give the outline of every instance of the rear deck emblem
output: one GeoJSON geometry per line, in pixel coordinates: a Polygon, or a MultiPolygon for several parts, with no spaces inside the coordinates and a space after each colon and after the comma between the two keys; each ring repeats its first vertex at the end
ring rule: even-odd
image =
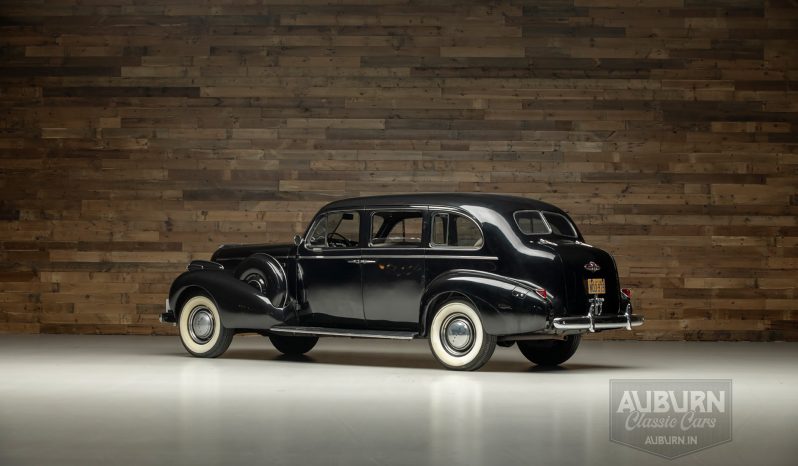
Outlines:
{"type": "Polygon", "coordinates": [[[594,262],[592,261],[584,265],[585,269],[591,272],[596,272],[600,270],[600,266],[594,262]]]}

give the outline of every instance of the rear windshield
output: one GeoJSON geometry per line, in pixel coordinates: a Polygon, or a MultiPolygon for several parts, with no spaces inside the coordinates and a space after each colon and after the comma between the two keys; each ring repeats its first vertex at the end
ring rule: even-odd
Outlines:
{"type": "Polygon", "coordinates": [[[566,217],[560,214],[550,212],[532,211],[519,211],[514,213],[514,218],[521,232],[526,235],[547,235],[551,234],[559,236],[575,238],[578,237],[575,227],[572,224],[566,217]]]}

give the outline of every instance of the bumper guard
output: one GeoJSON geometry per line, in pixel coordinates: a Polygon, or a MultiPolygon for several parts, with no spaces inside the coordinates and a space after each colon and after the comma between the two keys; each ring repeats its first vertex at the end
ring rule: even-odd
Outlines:
{"type": "Polygon", "coordinates": [[[176,318],[174,312],[170,309],[169,305],[169,301],[170,300],[166,299],[165,306],[165,313],[160,314],[159,321],[162,323],[169,323],[176,326],[176,318]]]}

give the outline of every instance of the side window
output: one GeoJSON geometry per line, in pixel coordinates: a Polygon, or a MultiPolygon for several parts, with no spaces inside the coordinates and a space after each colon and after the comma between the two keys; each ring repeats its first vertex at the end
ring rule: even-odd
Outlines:
{"type": "Polygon", "coordinates": [[[375,212],[372,217],[370,240],[370,246],[375,247],[420,247],[422,234],[423,222],[423,213],[419,211],[386,211],[384,212],[375,212]]]}
{"type": "Polygon", "coordinates": [[[517,224],[522,233],[526,235],[543,235],[551,233],[551,231],[539,211],[519,211],[514,213],[514,217],[517,224]]]}
{"type": "Polygon", "coordinates": [[[482,233],[477,224],[472,220],[466,216],[454,213],[435,213],[432,218],[432,236],[431,245],[434,247],[449,247],[478,248],[482,247],[484,240],[482,233]]]}
{"type": "Polygon", "coordinates": [[[559,214],[549,212],[545,212],[543,215],[551,228],[554,234],[563,236],[576,238],[578,236],[574,227],[567,218],[559,214]]]}
{"type": "Polygon", "coordinates": [[[351,212],[334,212],[325,214],[318,221],[308,236],[307,241],[307,247],[329,247],[333,248],[354,247],[358,246],[359,232],[359,212],[353,211],[351,212]]]}

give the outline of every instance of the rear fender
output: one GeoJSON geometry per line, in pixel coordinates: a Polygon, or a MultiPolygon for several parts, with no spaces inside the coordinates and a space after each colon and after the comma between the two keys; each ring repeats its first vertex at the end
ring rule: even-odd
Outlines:
{"type": "Polygon", "coordinates": [[[234,277],[229,272],[222,270],[189,270],[176,278],[171,287],[169,295],[169,308],[174,310],[175,316],[179,317],[180,310],[177,306],[184,294],[192,289],[199,288],[213,299],[218,308],[223,325],[228,328],[241,329],[267,329],[276,324],[282,323],[293,317],[293,308],[289,306],[282,308],[274,306],[269,299],[250,286],[234,277]]]}
{"type": "Polygon", "coordinates": [[[460,269],[449,271],[435,278],[428,286],[422,298],[420,321],[422,335],[426,336],[429,324],[435,312],[444,302],[455,299],[465,299],[471,302],[479,314],[486,332],[492,335],[508,335],[532,332],[545,329],[551,308],[551,304],[539,296],[533,291],[537,286],[531,283],[523,282],[485,271],[460,269]]]}

